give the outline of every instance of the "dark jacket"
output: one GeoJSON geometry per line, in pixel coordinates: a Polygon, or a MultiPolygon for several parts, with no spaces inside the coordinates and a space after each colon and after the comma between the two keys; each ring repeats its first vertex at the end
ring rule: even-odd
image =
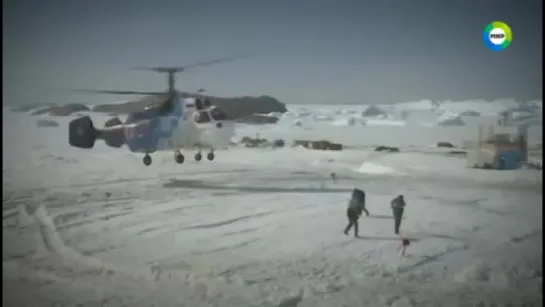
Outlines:
{"type": "Polygon", "coordinates": [[[365,211],[368,216],[368,213],[365,207],[365,196],[366,196],[364,191],[357,189],[353,189],[352,196],[352,197],[349,203],[348,210],[352,211],[356,213],[357,213],[358,217],[362,214],[362,211],[365,211]]]}
{"type": "Polygon", "coordinates": [[[399,195],[391,201],[391,208],[394,210],[404,209],[406,205],[403,195],[399,195]]]}

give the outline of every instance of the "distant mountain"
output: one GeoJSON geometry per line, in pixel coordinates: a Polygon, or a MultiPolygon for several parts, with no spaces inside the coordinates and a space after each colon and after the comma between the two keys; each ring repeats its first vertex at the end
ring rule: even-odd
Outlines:
{"type": "Polygon", "coordinates": [[[363,113],[362,111],[362,116],[365,117],[372,117],[382,115],[387,115],[387,112],[386,112],[380,108],[374,105],[370,105],[363,113]]]}
{"type": "Polygon", "coordinates": [[[459,117],[461,116],[456,116],[456,117],[445,119],[437,123],[437,126],[449,127],[460,126],[465,126],[465,124],[461,118],[459,117]]]}
{"type": "Polygon", "coordinates": [[[477,117],[481,115],[480,112],[479,112],[472,110],[467,110],[462,112],[461,111],[460,116],[473,116],[477,117]]]}
{"type": "Polygon", "coordinates": [[[287,112],[286,105],[275,98],[267,95],[256,97],[249,96],[228,98],[214,97],[209,97],[212,103],[223,110],[232,117],[237,119],[247,117],[257,113],[263,114],[266,113],[283,113],[287,112]]]}

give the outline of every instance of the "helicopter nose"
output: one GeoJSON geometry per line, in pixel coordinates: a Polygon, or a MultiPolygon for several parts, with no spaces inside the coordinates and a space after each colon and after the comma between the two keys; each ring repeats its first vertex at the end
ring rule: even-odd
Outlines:
{"type": "Polygon", "coordinates": [[[224,126],[223,125],[221,122],[217,122],[219,123],[216,123],[216,127],[219,129],[220,129],[224,126]]]}

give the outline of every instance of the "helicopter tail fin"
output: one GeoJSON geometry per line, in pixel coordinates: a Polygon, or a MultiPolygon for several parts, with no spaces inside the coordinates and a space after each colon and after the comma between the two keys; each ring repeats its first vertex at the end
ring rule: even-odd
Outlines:
{"type": "Polygon", "coordinates": [[[94,144],[97,138],[97,132],[93,125],[93,123],[89,116],[85,116],[72,120],[69,124],[69,142],[71,146],[86,149],[90,149],[94,147],[94,144]]]}

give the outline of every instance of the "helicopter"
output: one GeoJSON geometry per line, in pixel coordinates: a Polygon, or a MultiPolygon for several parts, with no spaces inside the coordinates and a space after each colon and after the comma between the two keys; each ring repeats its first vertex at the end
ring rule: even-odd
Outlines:
{"type": "Polygon", "coordinates": [[[109,147],[120,148],[125,144],[132,153],[144,153],[143,163],[146,167],[152,164],[151,154],[157,151],[174,151],[174,159],[176,163],[181,164],[186,160],[181,152],[181,148],[199,148],[194,157],[196,161],[201,161],[202,157],[201,149],[208,148],[207,159],[211,162],[215,157],[214,150],[228,145],[235,132],[235,121],[221,109],[213,105],[209,99],[202,95],[203,89],[194,94],[178,92],[175,88],[175,75],[190,68],[215,64],[240,58],[225,58],[178,67],[140,67],[136,69],[153,71],[167,74],[168,87],[165,92],[122,91],[100,90],[75,90],[80,92],[113,94],[120,95],[148,95],[137,102],[149,105],[143,109],[129,114],[124,123],[116,116],[106,121],[104,128],[96,128],[89,116],[83,116],[73,120],[69,124],[69,144],[74,147],[85,149],[93,149],[96,139],[102,139],[109,147]]]}

